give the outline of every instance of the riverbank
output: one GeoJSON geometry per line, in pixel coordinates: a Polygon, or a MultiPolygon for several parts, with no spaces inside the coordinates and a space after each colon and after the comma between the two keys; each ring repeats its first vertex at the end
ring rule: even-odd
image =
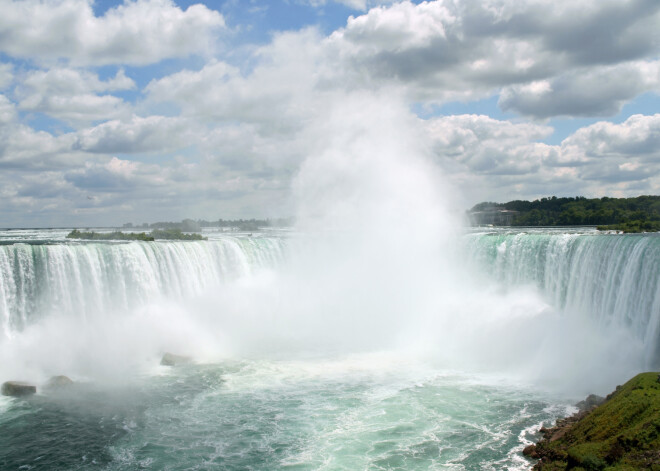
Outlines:
{"type": "Polygon", "coordinates": [[[558,421],[555,427],[541,430],[543,437],[537,444],[526,448],[524,452],[528,457],[540,460],[532,467],[533,471],[552,471],[572,469],[589,471],[660,470],[660,376],[656,373],[643,373],[636,376],[607,397],[604,403],[588,411],[581,411],[571,417],[558,421]]]}

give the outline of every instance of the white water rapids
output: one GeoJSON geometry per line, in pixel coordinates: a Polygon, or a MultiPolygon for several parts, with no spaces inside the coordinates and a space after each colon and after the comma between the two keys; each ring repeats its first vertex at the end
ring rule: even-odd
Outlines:
{"type": "Polygon", "coordinates": [[[231,234],[208,232],[209,241],[103,243],[66,241],[66,231],[0,232],[0,380],[23,379],[42,385],[51,375],[68,374],[77,384],[63,397],[43,391],[30,401],[0,399],[0,431],[7,440],[0,444],[0,467],[40,469],[158,469],[443,470],[524,469],[530,465],[519,453],[541,426],[570,411],[569,403],[590,392],[605,394],[638,372],[658,365],[658,318],[660,314],[660,238],[655,235],[598,234],[592,229],[465,232],[451,212],[453,191],[431,160],[429,146],[408,110],[389,95],[355,94],[348,103],[341,101],[301,131],[300,139],[316,144],[293,182],[299,227],[288,233],[231,234]],[[165,350],[194,358],[194,364],[172,369],[157,364],[165,350]]]}

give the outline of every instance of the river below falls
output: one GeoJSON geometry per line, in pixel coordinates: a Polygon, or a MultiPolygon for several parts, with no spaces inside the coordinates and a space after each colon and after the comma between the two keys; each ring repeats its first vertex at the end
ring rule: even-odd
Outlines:
{"type": "Polygon", "coordinates": [[[487,228],[468,231],[448,245],[414,232],[411,239],[387,232],[353,236],[343,231],[313,235],[288,232],[245,234],[206,230],[209,241],[103,243],[66,240],[67,230],[0,231],[0,381],[26,380],[37,385],[37,395],[27,398],[0,397],[0,470],[7,470],[482,470],[523,470],[531,467],[521,450],[536,439],[539,428],[575,411],[572,405],[590,393],[605,395],[638,372],[658,366],[660,319],[660,237],[656,234],[637,235],[601,234],[590,228],[554,229],[487,228]],[[158,365],[165,351],[193,357],[192,364],[170,367],[158,365]],[[49,377],[63,374],[75,383],[62,389],[43,388],[49,377]]]}
{"type": "Polygon", "coordinates": [[[0,420],[3,438],[0,442],[0,469],[48,470],[98,469],[111,471],[144,469],[163,470],[430,470],[477,470],[528,469],[530,464],[521,454],[522,448],[536,438],[537,429],[572,411],[569,401],[502,378],[464,374],[397,360],[391,355],[366,354],[347,358],[285,361],[244,360],[205,365],[159,366],[149,373],[118,385],[80,382],[62,389],[42,392],[28,400],[2,398],[0,420]]]}

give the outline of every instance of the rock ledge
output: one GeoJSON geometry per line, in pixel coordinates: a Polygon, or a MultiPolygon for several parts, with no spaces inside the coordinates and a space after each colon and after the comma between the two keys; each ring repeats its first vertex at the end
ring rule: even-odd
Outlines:
{"type": "Polygon", "coordinates": [[[30,384],[25,382],[19,381],[8,381],[3,383],[0,389],[2,395],[16,397],[20,397],[32,395],[36,393],[36,386],[30,384]]]}

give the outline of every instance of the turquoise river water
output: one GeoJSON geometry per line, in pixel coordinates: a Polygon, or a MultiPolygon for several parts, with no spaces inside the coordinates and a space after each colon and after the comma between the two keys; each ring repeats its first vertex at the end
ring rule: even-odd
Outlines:
{"type": "Polygon", "coordinates": [[[590,228],[567,229],[469,230],[446,258],[421,257],[408,264],[400,261],[418,257],[413,248],[401,247],[401,254],[374,253],[372,270],[341,254],[347,237],[334,235],[332,249],[296,232],[230,233],[207,231],[208,241],[104,243],[65,240],[66,230],[16,230],[0,232],[0,381],[23,380],[36,384],[39,392],[28,399],[0,397],[0,470],[523,470],[532,467],[520,451],[537,438],[538,429],[575,410],[572,405],[590,392],[605,394],[637,372],[658,367],[658,325],[660,313],[660,236],[601,234],[590,228]],[[192,363],[171,367],[158,364],[166,351],[192,357],[192,363]],[[60,389],[45,386],[49,377],[63,374],[75,383],[60,389]]]}

